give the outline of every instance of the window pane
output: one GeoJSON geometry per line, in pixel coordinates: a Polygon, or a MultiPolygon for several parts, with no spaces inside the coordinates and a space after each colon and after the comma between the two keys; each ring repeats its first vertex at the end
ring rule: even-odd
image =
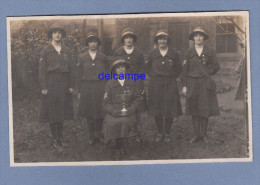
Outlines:
{"type": "Polygon", "coordinates": [[[103,41],[102,46],[103,44],[103,50],[105,55],[109,56],[113,56],[112,45],[112,40],[113,42],[112,38],[104,38],[103,41]]]}
{"type": "Polygon", "coordinates": [[[235,32],[235,26],[232,24],[228,24],[228,32],[236,33],[235,32]]]}
{"type": "Polygon", "coordinates": [[[225,33],[226,28],[226,24],[217,24],[216,28],[216,32],[219,33],[225,33]]]}
{"type": "Polygon", "coordinates": [[[237,52],[237,39],[235,35],[228,35],[227,38],[227,52],[229,53],[233,53],[237,52]]]}
{"type": "Polygon", "coordinates": [[[226,53],[226,37],[228,36],[224,35],[217,35],[216,40],[216,52],[219,53],[226,53]]]}
{"type": "Polygon", "coordinates": [[[171,23],[171,21],[168,25],[169,34],[171,38],[170,47],[177,49],[179,51],[187,49],[189,45],[189,39],[188,41],[189,31],[189,24],[188,22],[180,23],[171,23]]]}

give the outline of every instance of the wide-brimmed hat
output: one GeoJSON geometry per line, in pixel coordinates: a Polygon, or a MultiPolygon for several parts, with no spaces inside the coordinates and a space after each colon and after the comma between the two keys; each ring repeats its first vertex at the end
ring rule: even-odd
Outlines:
{"type": "Polygon", "coordinates": [[[115,57],[112,64],[111,69],[112,72],[114,72],[117,65],[118,66],[119,64],[123,64],[127,67],[125,68],[129,68],[129,65],[126,61],[124,57],[115,57]]]}
{"type": "Polygon", "coordinates": [[[134,30],[131,28],[127,28],[123,30],[121,36],[121,42],[124,43],[124,38],[127,36],[132,36],[133,37],[133,41],[136,42],[137,42],[137,37],[134,30]]]}
{"type": "Polygon", "coordinates": [[[209,38],[209,37],[207,33],[204,28],[200,27],[198,27],[194,28],[194,29],[189,36],[189,40],[194,40],[194,35],[197,33],[199,33],[203,35],[205,41],[206,40],[209,38]]]}
{"type": "Polygon", "coordinates": [[[88,45],[88,42],[93,39],[97,41],[98,45],[101,45],[101,41],[95,32],[89,32],[86,37],[86,45],[88,45]]]}
{"type": "Polygon", "coordinates": [[[165,30],[159,30],[156,34],[154,38],[154,42],[157,44],[158,43],[158,39],[162,37],[166,37],[167,39],[168,45],[170,42],[170,38],[168,32],[165,30]]]}
{"type": "Polygon", "coordinates": [[[48,38],[51,39],[52,39],[52,33],[55,31],[61,31],[63,39],[66,35],[66,33],[62,26],[61,26],[57,24],[54,24],[49,28],[48,33],[48,38]]]}

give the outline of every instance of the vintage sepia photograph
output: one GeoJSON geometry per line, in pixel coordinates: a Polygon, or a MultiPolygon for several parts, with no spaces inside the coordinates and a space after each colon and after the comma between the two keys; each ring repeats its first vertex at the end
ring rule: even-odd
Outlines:
{"type": "Polygon", "coordinates": [[[149,164],[227,162],[248,162],[253,160],[252,143],[252,123],[250,69],[249,26],[249,11],[228,11],[222,12],[160,13],[138,14],[46,16],[7,17],[8,74],[10,162],[10,166],[53,166],[149,164]]]}

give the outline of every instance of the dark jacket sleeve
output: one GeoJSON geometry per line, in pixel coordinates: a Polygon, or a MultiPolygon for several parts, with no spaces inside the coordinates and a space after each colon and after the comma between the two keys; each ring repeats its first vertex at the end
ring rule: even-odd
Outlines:
{"type": "Polygon", "coordinates": [[[105,68],[106,72],[105,70],[105,73],[109,73],[110,69],[110,63],[107,57],[108,56],[104,56],[105,68]]]}
{"type": "Polygon", "coordinates": [[[39,62],[39,78],[40,88],[43,89],[41,90],[48,89],[47,80],[47,64],[46,51],[44,48],[43,51],[42,50],[39,62]]]}
{"type": "Polygon", "coordinates": [[[78,59],[77,66],[76,64],[77,68],[76,66],[76,73],[77,74],[76,77],[77,75],[76,79],[78,80],[76,80],[78,88],[78,91],[81,92],[81,81],[83,73],[83,66],[82,61],[80,56],[78,59]]]}
{"type": "Polygon", "coordinates": [[[148,60],[145,66],[145,74],[146,72],[149,76],[151,72],[152,62],[152,54],[151,52],[148,56],[148,60]]]}
{"type": "Polygon", "coordinates": [[[121,51],[121,48],[117,48],[119,49],[116,49],[114,53],[114,57],[121,56],[123,55],[121,51]]]}
{"type": "Polygon", "coordinates": [[[181,62],[179,58],[179,55],[176,51],[175,63],[174,67],[175,75],[176,78],[181,74],[182,70],[182,66],[181,62]]]}
{"type": "Polygon", "coordinates": [[[186,53],[185,58],[185,60],[181,63],[182,67],[182,71],[180,75],[180,77],[182,84],[183,88],[185,86],[187,86],[187,75],[189,70],[189,66],[188,53],[186,53]]]}
{"type": "Polygon", "coordinates": [[[140,74],[145,72],[145,63],[144,56],[141,52],[140,57],[140,62],[139,60],[140,64],[140,74]]]}
{"type": "Polygon", "coordinates": [[[114,110],[112,103],[112,94],[111,89],[109,83],[109,82],[106,84],[104,97],[103,104],[104,111],[109,114],[112,114],[114,110]]]}
{"type": "Polygon", "coordinates": [[[129,108],[128,109],[129,113],[131,114],[135,113],[138,108],[139,104],[140,106],[141,96],[139,92],[138,88],[136,84],[134,84],[134,91],[132,95],[132,102],[129,108]]]}
{"type": "Polygon", "coordinates": [[[69,63],[70,73],[70,84],[69,88],[75,88],[76,74],[76,58],[73,57],[71,52],[69,51],[68,53],[70,57],[69,63]]]}
{"type": "Polygon", "coordinates": [[[216,54],[214,50],[211,51],[211,55],[210,58],[209,63],[206,67],[207,71],[210,75],[214,75],[215,74],[220,70],[220,66],[217,59],[216,54]]]}

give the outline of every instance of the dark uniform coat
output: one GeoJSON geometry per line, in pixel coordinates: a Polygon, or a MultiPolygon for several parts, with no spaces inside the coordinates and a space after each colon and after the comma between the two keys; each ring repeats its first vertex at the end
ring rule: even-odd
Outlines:
{"type": "MultiPolygon", "coordinates": [[[[123,46],[122,46],[116,50],[114,55],[115,57],[119,56],[124,57],[126,61],[129,65],[129,69],[126,71],[130,74],[140,74],[145,72],[145,64],[144,57],[142,52],[139,48],[135,47],[134,48],[131,54],[126,53],[126,52],[123,46]]],[[[141,95],[141,99],[139,108],[141,112],[146,110],[147,108],[147,100],[146,95],[144,90],[145,90],[144,84],[144,80],[137,80],[136,82],[139,89],[141,95]]]]}
{"type": "Polygon", "coordinates": [[[187,86],[186,105],[186,115],[196,115],[204,117],[209,117],[215,115],[219,115],[218,101],[216,95],[216,89],[211,87],[215,86],[215,82],[211,80],[211,76],[215,74],[219,71],[220,67],[216,57],[215,51],[208,47],[204,46],[203,51],[199,57],[197,53],[195,48],[192,48],[187,51],[186,58],[184,62],[182,75],[181,75],[183,86],[187,86]]]}
{"type": "Polygon", "coordinates": [[[127,137],[129,132],[135,123],[136,119],[135,113],[139,103],[140,99],[140,95],[137,87],[134,81],[130,80],[125,80],[124,84],[122,87],[118,80],[111,80],[107,82],[104,98],[104,110],[106,114],[104,121],[104,135],[105,141],[108,141],[114,139],[127,137]],[[125,116],[115,115],[115,113],[120,113],[123,107],[123,99],[127,110],[127,115],[125,116]],[[124,95],[124,100],[123,98],[124,95]]]}
{"type": "Polygon", "coordinates": [[[144,73],[144,69],[145,65],[144,57],[142,51],[136,47],[134,47],[134,49],[132,53],[131,54],[127,54],[123,46],[119,48],[115,51],[115,52],[114,56],[120,56],[124,57],[126,61],[130,66],[130,68],[128,70],[129,73],[137,73],[139,74],[144,73]]]}
{"type": "Polygon", "coordinates": [[[70,51],[66,46],[62,45],[60,54],[56,51],[52,44],[43,49],[40,59],[39,64],[39,79],[41,90],[48,90],[48,95],[42,95],[42,99],[40,115],[40,122],[63,122],[64,120],[68,120],[73,119],[73,111],[72,94],[69,93],[69,89],[74,87],[75,74],[74,69],[74,64],[72,60],[72,55],[70,51]]]}
{"type": "Polygon", "coordinates": [[[87,51],[86,54],[81,55],[78,60],[78,79],[80,96],[79,109],[79,117],[90,118],[94,119],[103,118],[102,110],[103,110],[102,106],[105,88],[106,82],[108,81],[104,80],[99,80],[98,75],[103,72],[107,73],[109,69],[109,63],[106,56],[100,52],[97,52],[95,59],[93,60],[90,55],[87,51]]]}
{"type": "Polygon", "coordinates": [[[167,54],[163,57],[160,52],[158,48],[150,53],[148,57],[148,62],[146,67],[146,71],[151,78],[149,83],[148,102],[149,107],[149,111],[152,115],[157,116],[162,115],[168,117],[172,117],[182,115],[182,110],[179,93],[177,84],[176,79],[181,72],[182,68],[177,51],[173,50],[174,49],[169,48],[167,54]]]}
{"type": "Polygon", "coordinates": [[[236,70],[240,73],[240,77],[238,83],[235,96],[235,100],[245,100],[247,93],[247,79],[246,72],[247,68],[246,67],[246,58],[244,57],[242,57],[239,63],[239,65],[236,70]]]}

